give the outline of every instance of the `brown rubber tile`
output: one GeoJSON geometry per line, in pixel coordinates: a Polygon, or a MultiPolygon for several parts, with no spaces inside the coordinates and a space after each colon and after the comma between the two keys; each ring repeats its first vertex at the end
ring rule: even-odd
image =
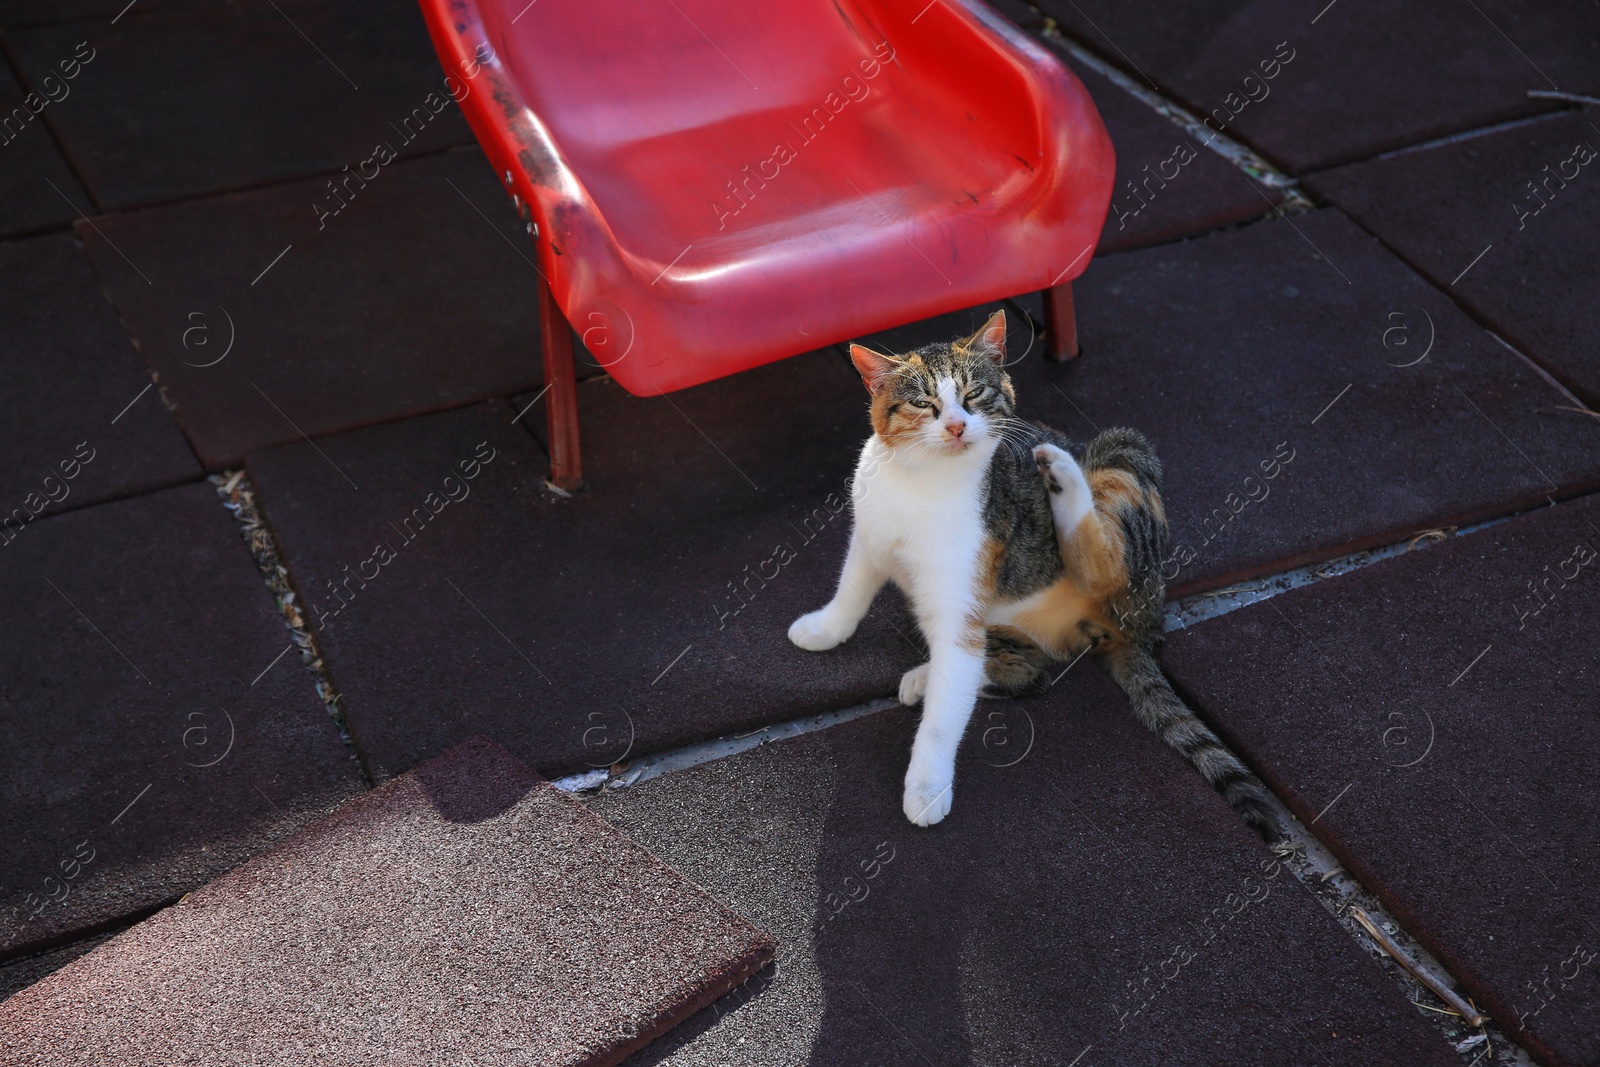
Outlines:
{"type": "Polygon", "coordinates": [[[1010,367],[1023,417],[1044,420],[1080,440],[1110,426],[1130,425],[1152,438],[1167,470],[1165,493],[1175,556],[1169,571],[1169,594],[1180,595],[1403,539],[1416,531],[1483,519],[1600,486],[1600,419],[1557,409],[1571,401],[1336,210],[1270,220],[1226,233],[1105,258],[1074,285],[1083,356],[1063,365],[1030,355],[1010,367]]]}
{"type": "Polygon", "coordinates": [[[775,936],[779,966],[635,1058],[630,1064],[892,1065],[973,1064],[1217,1065],[1446,1065],[1460,1062],[1394,985],[1183,761],[1135,722],[1119,689],[1097,668],[1085,662],[1039,701],[981,703],[963,747],[951,816],[931,830],[912,827],[900,811],[900,789],[917,715],[897,709],[606,794],[592,802],[595,810],[775,936]]]}
{"type": "MultiPolygon", "coordinates": [[[[0,58],[0,162],[0,236],[30,232],[68,223],[90,204],[54,143],[47,125],[38,115],[54,105],[45,93],[28,93],[17,83],[8,66],[0,58]]],[[[64,101],[70,98],[71,82],[60,83],[59,71],[48,87],[50,93],[64,101]]]]}
{"type": "Polygon", "coordinates": [[[17,538],[27,536],[37,516],[199,477],[200,469],[95,278],[77,242],[65,234],[0,243],[0,353],[0,395],[11,401],[0,440],[0,554],[17,538]]]}
{"type": "MultiPolygon", "coordinates": [[[[567,501],[542,490],[545,458],[505,404],[492,404],[255,453],[247,461],[261,501],[335,676],[353,736],[375,776],[395,775],[473,732],[489,732],[519,756],[551,776],[889,694],[922,654],[915,628],[893,595],[886,595],[844,652],[821,657],[793,647],[785,636],[792,619],[830,599],[848,535],[847,481],[864,432],[865,395],[854,372],[832,350],[799,357],[663,398],[632,398],[607,379],[580,387],[586,490],[567,501]],[[471,464],[481,444],[491,463],[471,464]],[[458,471],[464,461],[477,477],[469,483],[458,471]]],[[[542,402],[523,416],[542,427],[542,402]]]]}
{"type": "Polygon", "coordinates": [[[1593,755],[1600,741],[1595,715],[1600,659],[1600,499],[1592,497],[1550,508],[1283,595],[1171,636],[1165,660],[1174,678],[1340,859],[1451,972],[1512,1038],[1534,1050],[1542,1063],[1564,1067],[1600,1062],[1599,859],[1591,843],[1600,814],[1593,755]]]}
{"type": "Polygon", "coordinates": [[[78,228],[95,266],[175,407],[178,419],[208,469],[236,463],[251,449],[454,406],[536,385],[540,369],[534,249],[481,153],[476,147],[389,165],[339,213],[319,220],[312,206],[332,202],[324,178],[107,217],[78,228]]]}
{"type": "Polygon", "coordinates": [[[596,1066],[613,1064],[752,974],[773,957],[771,940],[486,739],[469,742],[375,790],[0,1005],[12,1065],[304,1062],[332,1065],[383,1063],[482,1063],[596,1066]]]}
{"type": "Polygon", "coordinates": [[[0,959],[27,953],[99,929],[190,891],[291,833],[360,788],[359,774],[323,709],[244,543],[211,484],[201,483],[40,520],[0,553],[0,601],[17,624],[0,650],[0,902],[0,959]]]}
{"type": "Polygon", "coordinates": [[[111,210],[361,166],[383,142],[404,156],[470,142],[472,136],[444,87],[444,77],[416,5],[398,0],[242,0],[228,5],[139,4],[116,22],[76,22],[12,31],[6,39],[29,81],[41,80],[88,37],[93,57],[71,84],[71,96],[44,112],[100,207],[111,210]],[[407,135],[397,127],[418,108],[424,108],[407,135]]]}
{"type": "Polygon", "coordinates": [[[1391,5],[1372,0],[1242,4],[1220,0],[1181,4],[1100,0],[1041,0],[1039,5],[1079,40],[1142,81],[1182,101],[1191,110],[1295,173],[1360,159],[1436,137],[1563,106],[1560,100],[1529,98],[1529,89],[1593,95],[1600,91],[1600,10],[1586,0],[1556,0],[1535,4],[1490,0],[1458,5],[1391,5]]]}
{"type": "Polygon", "coordinates": [[[1600,241],[1600,201],[1587,186],[1600,179],[1600,110],[1591,109],[1457,142],[1326,172],[1307,180],[1307,189],[1338,206],[1502,335],[1541,364],[1592,407],[1600,407],[1600,271],[1596,270],[1595,247],[1600,241]]]}

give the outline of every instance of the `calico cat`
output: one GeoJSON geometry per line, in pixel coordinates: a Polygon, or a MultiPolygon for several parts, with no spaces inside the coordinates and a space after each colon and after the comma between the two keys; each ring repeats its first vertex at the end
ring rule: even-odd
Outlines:
{"type": "Polygon", "coordinates": [[[935,825],[952,810],[955,753],[979,696],[1024,696],[1048,688],[1053,667],[1092,650],[1128,694],[1137,717],[1189,760],[1267,840],[1279,833],[1263,787],[1176,695],[1154,657],[1162,639],[1167,525],[1160,494],[1161,466],[1148,441],[1131,429],[1110,429],[1096,436],[1076,459],[1058,431],[1014,417],[1015,391],[1003,368],[1006,326],[1000,310],[973,336],[891,358],[854,344],[849,352],[869,391],[873,435],[865,444],[852,482],[853,530],[837,592],[829,604],[794,621],[787,634],[798,647],[818,652],[847,641],[885,582],[893,580],[907,595],[930,650],[930,660],[903,675],[899,696],[904,704],[925,703],[904,783],[903,812],[915,825],[935,825]]]}

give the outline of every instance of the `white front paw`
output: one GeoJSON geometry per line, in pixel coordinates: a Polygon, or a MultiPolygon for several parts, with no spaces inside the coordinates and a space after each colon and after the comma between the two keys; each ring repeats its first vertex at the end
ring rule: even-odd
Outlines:
{"type": "Polygon", "coordinates": [[[931,663],[924,663],[906,672],[900,681],[898,698],[902,704],[909,706],[919,703],[925,696],[931,663]]]}
{"type": "Polygon", "coordinates": [[[951,811],[953,800],[953,767],[936,771],[920,767],[914,759],[906,777],[903,798],[903,810],[908,819],[914,824],[921,826],[931,826],[943,820],[951,811]]]}
{"type": "Polygon", "coordinates": [[[833,648],[847,640],[853,634],[855,627],[842,625],[830,615],[829,609],[825,608],[807,614],[796,620],[788,630],[788,637],[797,646],[808,651],[823,651],[833,648]]]}

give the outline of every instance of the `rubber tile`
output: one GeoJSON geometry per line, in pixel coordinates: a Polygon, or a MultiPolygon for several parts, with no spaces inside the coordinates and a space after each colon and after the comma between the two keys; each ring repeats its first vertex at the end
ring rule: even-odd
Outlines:
{"type": "Polygon", "coordinates": [[[1190,236],[1265,215],[1282,200],[1282,193],[1253,181],[1241,170],[1175,124],[1098,73],[1065,59],[1088,89],[1113,141],[1117,165],[1113,196],[1097,250],[1102,255],[1190,236]]]}
{"type": "Polygon", "coordinates": [[[1600,90],[1600,11],[1585,0],[1554,0],[1533,5],[1497,0],[1457,5],[1398,5],[1375,0],[1237,3],[1225,0],[1185,3],[1041,0],[1040,6],[1082,42],[1136,78],[1180,100],[1196,114],[1295,173],[1366,158],[1383,151],[1565,105],[1561,100],[1528,96],[1531,91],[1593,95],[1600,90]]]}
{"type": "MultiPolygon", "coordinates": [[[[509,406],[497,403],[255,453],[247,461],[263,507],[333,672],[354,739],[376,778],[397,774],[474,732],[486,732],[549,776],[617,763],[660,749],[886,696],[923,656],[919,635],[894,594],[887,593],[850,642],[848,651],[822,657],[797,649],[785,637],[791,620],[831,598],[848,536],[848,478],[864,437],[865,395],[854,372],[832,351],[807,355],[662,398],[632,398],[607,379],[580,386],[586,489],[568,501],[542,490],[546,461],[509,406]]],[[[542,403],[523,417],[543,425],[542,403]]]]}
{"type": "Polygon", "coordinates": [[[1592,760],[1600,735],[1594,714],[1600,657],[1600,500],[1588,496],[1288,593],[1172,636],[1165,659],[1172,675],[1320,837],[1512,1036],[1552,1066],[1600,1061],[1599,861],[1590,845],[1600,812],[1592,760]]]}
{"type": "MultiPolygon", "coordinates": [[[[90,55],[67,98],[44,113],[101,208],[115,209],[329,172],[382,165],[380,145],[403,156],[471,142],[471,134],[456,108],[416,5],[397,0],[243,0],[226,6],[140,5],[115,22],[63,23],[10,32],[6,38],[27,79],[37,82],[74,54],[87,35],[90,55]]],[[[454,80],[456,98],[476,88],[471,81],[454,80]]]]}
{"type": "Polygon", "coordinates": [[[1061,365],[1031,355],[1010,366],[1022,417],[1042,420],[1081,440],[1111,426],[1133,426],[1152,439],[1166,468],[1165,496],[1174,550],[1167,569],[1169,595],[1183,595],[1406,538],[1414,532],[1491,517],[1600,486],[1600,419],[1559,409],[1571,401],[1344,216],[1330,210],[1281,218],[1194,240],[1104,258],[1074,284],[1082,357],[1061,365]]]}
{"type": "Polygon", "coordinates": [[[339,202],[322,179],[105,217],[79,229],[93,262],[175,407],[179,421],[208,469],[236,463],[251,449],[454,406],[532,386],[541,380],[534,249],[478,148],[388,165],[363,189],[354,178],[338,215],[317,215],[339,202]]]}
{"type": "Polygon", "coordinates": [[[199,477],[200,469],[95,278],[81,248],[70,236],[56,235],[0,244],[0,352],[0,395],[8,398],[8,417],[0,438],[0,550],[28,532],[27,528],[38,516],[199,477]]]}
{"type": "Polygon", "coordinates": [[[0,553],[0,599],[16,624],[0,650],[0,937],[0,960],[67,941],[182,895],[293,832],[360,788],[360,777],[319,700],[245,546],[212,486],[202,483],[40,520],[0,553]]]}
{"type": "MultiPolygon", "coordinates": [[[[37,116],[53,105],[48,94],[23,91],[4,62],[0,60],[0,162],[0,237],[44,229],[69,223],[88,203],[83,191],[54,144],[48,125],[37,116]]],[[[59,72],[49,85],[49,92],[65,100],[63,93],[70,94],[70,83],[61,84],[59,72]]]]}
{"type": "Polygon", "coordinates": [[[631,1062],[683,1065],[742,1063],[783,1064],[1092,1064],[1450,1064],[1456,1055],[1196,773],[1134,721],[1121,692],[1098,668],[1085,663],[1038,701],[980,703],[958,761],[953,814],[931,830],[915,828],[900,813],[900,790],[917,713],[901,708],[604,794],[593,809],[776,937],[778,967],[631,1062]]]}
{"type": "Polygon", "coordinates": [[[6,0],[0,7],[0,29],[8,30],[80,20],[120,20],[135,9],[145,14],[157,7],[191,9],[203,8],[207,0],[119,0],[6,0]]]}
{"type": "Polygon", "coordinates": [[[484,738],[459,747],[374,791],[0,1005],[13,1064],[126,1064],[308,1062],[330,1065],[384,1063],[612,1064],[741,981],[773,958],[771,940],[484,738]]]}
{"type": "Polygon", "coordinates": [[[1309,190],[1340,207],[1503,336],[1539,362],[1592,407],[1600,406],[1600,271],[1596,271],[1594,249],[1600,238],[1600,203],[1587,186],[1600,185],[1600,111],[1591,109],[1465,140],[1326,172],[1307,180],[1309,190]]]}

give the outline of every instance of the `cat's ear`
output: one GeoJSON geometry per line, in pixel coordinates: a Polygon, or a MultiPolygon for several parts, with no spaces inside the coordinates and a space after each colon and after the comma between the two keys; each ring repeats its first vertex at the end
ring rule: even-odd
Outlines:
{"type": "Polygon", "coordinates": [[[858,344],[852,344],[849,349],[852,361],[859,372],[869,393],[876,394],[883,383],[893,371],[894,363],[890,358],[858,344]]]}
{"type": "Polygon", "coordinates": [[[987,350],[993,360],[999,364],[1005,360],[1006,332],[1007,332],[1005,311],[1001,309],[994,312],[985,323],[968,341],[968,347],[977,346],[987,350]]]}

